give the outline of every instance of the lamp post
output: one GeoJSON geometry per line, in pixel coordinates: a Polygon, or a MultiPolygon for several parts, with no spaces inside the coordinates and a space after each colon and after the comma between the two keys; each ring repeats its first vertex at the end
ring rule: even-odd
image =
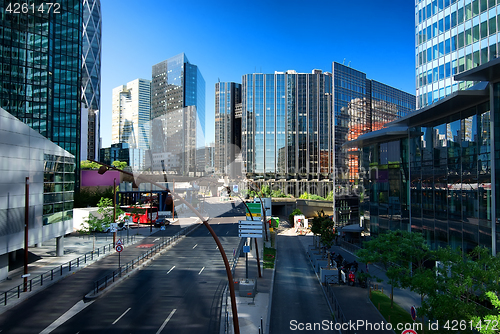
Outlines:
{"type": "MultiPolygon", "coordinates": [[[[116,221],[116,178],[114,178],[113,189],[113,221],[111,222],[115,223],[116,221]]],[[[117,233],[115,230],[113,233],[113,245],[116,245],[116,239],[117,233]]]]}
{"type": "Polygon", "coordinates": [[[29,240],[28,236],[29,226],[29,177],[26,177],[25,184],[25,220],[24,251],[24,276],[23,274],[24,282],[24,292],[27,292],[28,286],[28,246],[29,240]]]}
{"type": "MultiPolygon", "coordinates": [[[[239,327],[239,322],[237,313],[237,309],[235,295],[234,283],[229,262],[226,255],[222,245],[218,237],[215,232],[212,228],[208,223],[208,218],[207,220],[189,203],[184,199],[175,193],[171,190],[169,190],[170,194],[187,206],[191,210],[200,218],[204,225],[212,236],[217,245],[223,259],[228,279],[229,291],[230,289],[231,304],[233,316],[233,320],[234,334],[240,334],[239,327]]],[[[165,191],[169,189],[159,184],[139,175],[134,177],[134,174],[97,161],[91,160],[88,161],[94,162],[101,165],[98,172],[102,174],[108,170],[115,170],[138,179],[142,179],[143,181],[151,183],[165,191]]]]}

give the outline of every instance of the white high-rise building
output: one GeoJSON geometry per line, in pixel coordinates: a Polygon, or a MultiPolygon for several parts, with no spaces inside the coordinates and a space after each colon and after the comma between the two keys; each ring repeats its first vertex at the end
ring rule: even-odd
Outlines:
{"type": "Polygon", "coordinates": [[[459,81],[454,81],[454,76],[485,63],[497,57],[498,51],[498,37],[500,29],[500,7],[495,0],[415,0],[416,52],[416,85],[417,109],[425,107],[445,97],[458,90],[462,90],[472,86],[475,82],[459,81]]]}
{"type": "Polygon", "coordinates": [[[111,144],[128,143],[130,148],[149,149],[151,100],[151,81],[144,79],[136,79],[124,85],[117,87],[113,89],[112,122],[112,133],[111,144]]]}

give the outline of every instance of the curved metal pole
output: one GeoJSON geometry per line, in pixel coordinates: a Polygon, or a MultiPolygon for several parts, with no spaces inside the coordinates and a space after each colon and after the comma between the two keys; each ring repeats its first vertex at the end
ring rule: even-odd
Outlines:
{"type": "MultiPolygon", "coordinates": [[[[189,203],[183,198],[176,194],[171,190],[168,189],[171,194],[177,199],[178,199],[196,214],[201,220],[205,226],[209,231],[216,243],[223,259],[228,279],[229,289],[230,289],[231,305],[233,314],[233,318],[234,334],[240,334],[239,327],[239,322],[237,313],[237,309],[235,295],[234,282],[231,271],[228,259],[218,237],[212,228],[201,214],[189,203]]],[[[97,163],[108,168],[108,169],[115,170],[133,177],[139,179],[141,179],[154,185],[166,191],[167,188],[140,175],[136,176],[132,173],[118,169],[112,166],[96,161],[88,159],[89,161],[97,163]]]]}

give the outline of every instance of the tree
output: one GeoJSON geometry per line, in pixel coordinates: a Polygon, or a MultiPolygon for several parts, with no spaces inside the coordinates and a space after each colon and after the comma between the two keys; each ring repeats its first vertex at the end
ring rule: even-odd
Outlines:
{"type": "Polygon", "coordinates": [[[332,246],[334,238],[335,238],[336,232],[334,232],[334,222],[330,217],[325,215],[323,211],[320,211],[317,216],[313,218],[311,226],[311,232],[316,235],[320,235],[320,242],[325,246],[329,248],[332,246]]]}
{"type": "Polygon", "coordinates": [[[95,162],[91,162],[87,160],[83,160],[85,161],[81,161],[80,166],[82,170],[90,170],[97,169],[101,166],[99,164],[95,162]]]}
{"type": "Polygon", "coordinates": [[[498,326],[494,326],[491,324],[496,324],[500,323],[500,301],[495,293],[491,291],[486,292],[487,297],[495,309],[497,314],[492,314],[486,315],[482,317],[477,316],[473,317],[473,328],[476,328],[482,334],[493,334],[498,333],[498,326]]]}
{"type": "Polygon", "coordinates": [[[112,166],[116,167],[118,169],[123,170],[128,165],[127,162],[121,161],[113,161],[112,164],[112,166]]]}

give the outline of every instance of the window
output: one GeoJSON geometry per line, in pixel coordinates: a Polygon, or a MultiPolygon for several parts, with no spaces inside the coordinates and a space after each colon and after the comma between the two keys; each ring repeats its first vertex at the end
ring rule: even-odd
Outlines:
{"type": "Polygon", "coordinates": [[[493,17],[489,19],[489,35],[491,35],[495,33],[496,33],[496,19],[497,18],[493,17]]]}
{"type": "Polygon", "coordinates": [[[480,29],[479,25],[477,25],[472,28],[473,32],[473,42],[476,42],[480,40],[480,29]]]}
{"type": "Polygon", "coordinates": [[[487,37],[488,35],[488,23],[489,22],[485,21],[480,24],[480,33],[481,39],[487,37]]]}

